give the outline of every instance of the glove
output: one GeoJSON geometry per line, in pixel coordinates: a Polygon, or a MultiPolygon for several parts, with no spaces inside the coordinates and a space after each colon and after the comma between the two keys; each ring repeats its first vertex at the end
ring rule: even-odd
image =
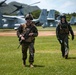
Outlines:
{"type": "Polygon", "coordinates": [[[74,35],[72,35],[72,40],[74,40],[74,35]]]}

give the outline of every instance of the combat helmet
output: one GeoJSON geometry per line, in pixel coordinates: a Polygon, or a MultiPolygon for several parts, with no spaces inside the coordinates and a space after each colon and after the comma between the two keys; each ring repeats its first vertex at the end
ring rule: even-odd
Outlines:
{"type": "Polygon", "coordinates": [[[32,20],[33,20],[33,17],[31,13],[30,13],[25,16],[25,20],[29,19],[32,20]]]}
{"type": "Polygon", "coordinates": [[[60,17],[60,19],[65,18],[66,21],[66,17],[63,13],[60,17]]]}
{"type": "Polygon", "coordinates": [[[64,13],[63,15],[60,16],[60,20],[62,24],[62,18],[66,19],[65,20],[65,23],[67,23],[66,17],[64,13]]]}

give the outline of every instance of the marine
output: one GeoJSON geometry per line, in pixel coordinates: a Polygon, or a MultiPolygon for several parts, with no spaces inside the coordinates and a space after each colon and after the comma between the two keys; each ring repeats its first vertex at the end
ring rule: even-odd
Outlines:
{"type": "Polygon", "coordinates": [[[23,24],[19,26],[18,30],[17,31],[17,35],[19,39],[20,43],[22,47],[22,55],[23,65],[26,66],[27,52],[28,48],[29,50],[29,59],[30,67],[35,67],[33,65],[34,59],[35,47],[34,49],[35,37],[39,36],[38,35],[38,30],[35,25],[32,21],[33,19],[33,17],[30,13],[25,16],[26,23],[23,24]]]}
{"type": "Polygon", "coordinates": [[[65,14],[64,16],[63,14],[60,18],[60,22],[56,28],[56,35],[59,42],[61,46],[62,58],[63,56],[66,60],[68,58],[69,50],[69,43],[68,45],[69,41],[69,39],[68,41],[69,37],[69,34],[71,34],[72,38],[73,41],[74,39],[74,33],[72,29],[72,28],[68,22],[67,22],[65,14]]]}

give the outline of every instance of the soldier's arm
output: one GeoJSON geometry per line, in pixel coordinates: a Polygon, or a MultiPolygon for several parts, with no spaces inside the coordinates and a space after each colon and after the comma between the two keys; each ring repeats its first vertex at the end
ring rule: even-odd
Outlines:
{"type": "Polygon", "coordinates": [[[60,44],[62,44],[62,41],[59,37],[59,24],[56,28],[56,36],[60,44]]]}
{"type": "Polygon", "coordinates": [[[58,40],[59,38],[59,24],[56,28],[56,36],[58,40]]]}
{"type": "Polygon", "coordinates": [[[74,38],[74,33],[71,26],[69,25],[71,24],[68,24],[69,30],[72,36],[72,41],[74,38]]]}
{"type": "Polygon", "coordinates": [[[38,36],[38,30],[34,25],[33,30],[33,36],[36,37],[38,36]]]}
{"type": "Polygon", "coordinates": [[[22,36],[23,29],[22,31],[22,25],[20,25],[17,31],[17,36],[20,37],[22,36]]]}

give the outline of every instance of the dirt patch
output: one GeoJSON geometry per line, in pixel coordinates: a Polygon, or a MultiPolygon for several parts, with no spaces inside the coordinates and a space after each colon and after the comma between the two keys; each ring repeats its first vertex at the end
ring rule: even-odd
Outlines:
{"type": "Polygon", "coordinates": [[[51,36],[56,35],[55,31],[39,31],[39,36],[51,36]]]}
{"type": "Polygon", "coordinates": [[[0,36],[16,36],[16,32],[0,32],[0,36]]]}
{"type": "MultiPolygon", "coordinates": [[[[55,31],[39,31],[39,35],[37,36],[46,36],[55,35],[55,31]]],[[[16,36],[16,31],[12,32],[0,32],[0,36],[16,36]]]]}
{"type": "MultiPolygon", "coordinates": [[[[56,35],[56,32],[54,31],[39,31],[38,33],[40,34],[37,36],[52,36],[56,35]]],[[[17,36],[16,33],[16,31],[11,31],[13,32],[0,32],[0,36],[17,36]]],[[[75,36],[76,35],[76,31],[74,31],[75,36]]]]}

